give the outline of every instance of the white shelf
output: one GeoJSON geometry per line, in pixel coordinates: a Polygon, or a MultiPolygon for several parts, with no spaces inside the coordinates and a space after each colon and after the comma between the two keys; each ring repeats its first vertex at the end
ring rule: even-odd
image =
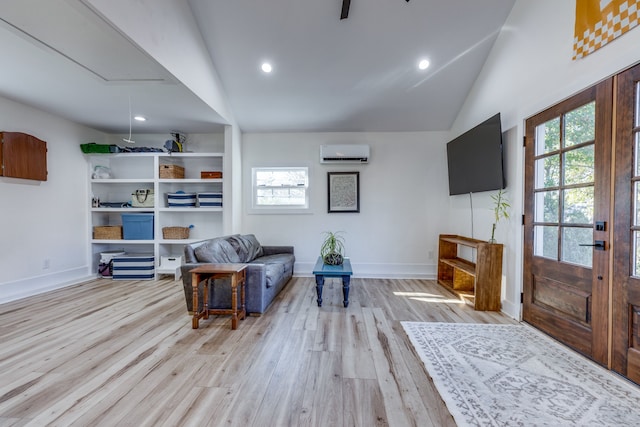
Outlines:
{"type": "Polygon", "coordinates": [[[222,183],[222,179],[205,179],[199,178],[201,179],[159,179],[158,182],[161,183],[175,183],[180,184],[201,183],[208,183],[206,184],[215,183],[222,183]]]}
{"type": "MultiPolygon", "coordinates": [[[[149,152],[147,153],[123,153],[87,154],[89,179],[88,204],[94,196],[104,203],[126,203],[131,201],[131,193],[140,188],[154,189],[155,206],[147,208],[117,207],[90,207],[89,212],[89,235],[93,236],[93,227],[104,225],[121,225],[121,214],[150,213],[154,214],[154,240],[115,240],[91,239],[92,271],[96,273],[101,252],[115,248],[129,247],[131,251],[142,250],[153,252],[157,268],[162,256],[181,254],[183,245],[222,234],[224,207],[167,207],[166,194],[182,190],[191,193],[201,193],[206,192],[223,193],[223,178],[207,179],[200,178],[200,173],[206,171],[223,171],[224,161],[224,153],[169,153],[149,152]],[[188,226],[195,225],[189,239],[163,239],[162,228],[170,226],[188,226]],[[175,164],[185,168],[185,179],[161,179],[159,175],[160,165],[175,164]],[[104,166],[110,169],[113,178],[91,179],[96,166],[104,166]]],[[[156,269],[156,274],[160,274],[160,270],[156,269]]]]}
{"type": "MultiPolygon", "coordinates": [[[[168,207],[164,208],[158,208],[158,211],[163,212],[218,212],[222,212],[224,208],[220,207],[168,207]]],[[[123,209],[126,210],[128,209],[123,209]]]]}
{"type": "MultiPolygon", "coordinates": [[[[197,158],[216,157],[224,157],[224,153],[218,152],[203,153],[195,152],[184,152],[182,153],[157,153],[160,157],[179,158],[186,158],[193,157],[197,158]]],[[[152,152],[148,154],[153,154],[152,152]]]]}
{"type": "Polygon", "coordinates": [[[128,184],[132,183],[137,184],[141,184],[145,183],[152,184],[156,181],[153,179],[138,179],[134,178],[128,179],[120,179],[112,178],[110,179],[91,179],[91,184],[128,184]]]}
{"type": "Polygon", "coordinates": [[[137,245],[144,244],[150,245],[148,244],[154,244],[154,240],[128,240],[124,239],[116,240],[110,239],[112,240],[98,239],[92,239],[92,243],[100,244],[121,245],[119,246],[131,244],[137,245]]]}
{"type": "Polygon", "coordinates": [[[101,213],[99,212],[107,213],[111,212],[122,213],[153,213],[156,209],[151,207],[149,208],[134,208],[130,207],[122,208],[100,207],[98,208],[91,208],[91,211],[101,213]]]}
{"type": "Polygon", "coordinates": [[[188,239],[165,239],[159,240],[160,245],[161,244],[178,244],[183,245],[192,243],[197,242],[204,239],[194,239],[190,238],[188,239]]]}

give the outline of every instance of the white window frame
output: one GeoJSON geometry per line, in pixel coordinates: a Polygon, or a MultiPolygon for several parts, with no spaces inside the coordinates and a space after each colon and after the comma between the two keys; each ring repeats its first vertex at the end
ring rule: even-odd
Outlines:
{"type": "Polygon", "coordinates": [[[251,168],[251,177],[250,208],[249,213],[281,213],[285,214],[298,213],[310,213],[310,192],[309,187],[310,168],[307,166],[263,166],[251,168]],[[304,187],[305,195],[305,200],[304,204],[296,205],[274,204],[275,205],[258,205],[257,194],[259,188],[266,188],[263,186],[258,186],[256,180],[257,173],[261,171],[273,171],[275,170],[279,171],[296,170],[296,171],[303,170],[306,175],[304,186],[296,185],[271,187],[275,189],[292,188],[299,189],[304,187]]]}

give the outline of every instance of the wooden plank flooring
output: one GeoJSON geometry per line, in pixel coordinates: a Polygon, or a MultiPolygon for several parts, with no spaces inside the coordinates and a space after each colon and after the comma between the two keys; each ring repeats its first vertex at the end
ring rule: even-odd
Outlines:
{"type": "Polygon", "coordinates": [[[516,323],[500,313],[476,312],[431,280],[352,279],[349,308],[343,308],[341,282],[334,278],[325,281],[322,308],[317,307],[313,278],[293,278],[264,315],[243,320],[236,331],[230,330],[230,317],[220,316],[201,321],[199,330],[191,330],[191,319],[186,310],[181,281],[116,281],[102,279],[0,305],[0,426],[179,426],[183,425],[238,426],[452,426],[456,425],[401,328],[400,321],[516,323]]]}

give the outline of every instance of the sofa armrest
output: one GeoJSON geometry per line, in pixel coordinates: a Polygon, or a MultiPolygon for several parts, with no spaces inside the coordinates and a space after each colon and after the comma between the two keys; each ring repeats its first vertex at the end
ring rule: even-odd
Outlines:
{"type": "Polygon", "coordinates": [[[180,266],[181,270],[182,280],[184,285],[191,285],[192,279],[191,270],[192,270],[197,267],[203,265],[202,263],[187,263],[180,266]]]}
{"type": "Polygon", "coordinates": [[[294,252],[294,247],[292,246],[262,246],[263,252],[263,256],[273,255],[278,254],[285,253],[289,253],[293,254],[294,252]]]}

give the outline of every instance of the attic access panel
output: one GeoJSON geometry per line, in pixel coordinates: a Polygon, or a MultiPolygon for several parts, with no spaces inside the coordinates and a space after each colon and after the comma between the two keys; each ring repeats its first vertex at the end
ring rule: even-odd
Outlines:
{"type": "Polygon", "coordinates": [[[2,132],[0,135],[0,163],[2,167],[0,170],[0,176],[43,181],[47,181],[47,151],[46,142],[28,134],[16,132],[2,132]]]}

